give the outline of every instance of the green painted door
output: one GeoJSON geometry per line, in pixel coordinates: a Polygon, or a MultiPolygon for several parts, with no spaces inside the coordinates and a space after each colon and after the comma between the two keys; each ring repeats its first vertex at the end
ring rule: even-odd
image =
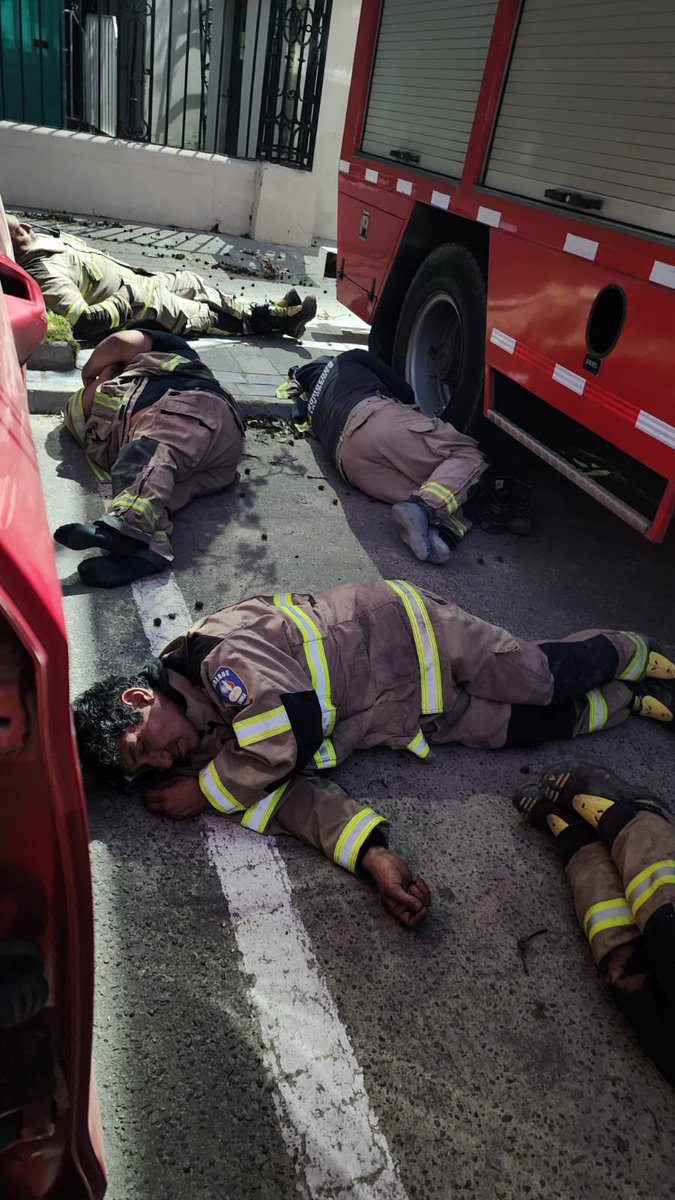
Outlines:
{"type": "Polygon", "coordinates": [[[0,0],[0,117],[9,120],[59,128],[63,126],[64,104],[64,19],[63,6],[60,0],[0,0]]]}

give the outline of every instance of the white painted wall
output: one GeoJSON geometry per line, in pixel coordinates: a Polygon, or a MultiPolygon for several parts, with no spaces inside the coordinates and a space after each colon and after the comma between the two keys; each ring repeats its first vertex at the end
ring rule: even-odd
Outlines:
{"type": "Polygon", "coordinates": [[[6,204],[74,212],[79,214],[208,230],[217,222],[221,230],[235,235],[250,234],[259,240],[306,246],[314,235],[330,241],[336,237],[338,164],[361,0],[337,0],[333,7],[313,172],[302,172],[270,164],[86,134],[0,121],[0,192],[6,204]]]}

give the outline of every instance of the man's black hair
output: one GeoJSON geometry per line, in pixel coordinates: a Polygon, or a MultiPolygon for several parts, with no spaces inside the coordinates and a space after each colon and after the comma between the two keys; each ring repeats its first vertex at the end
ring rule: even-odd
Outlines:
{"type": "Polygon", "coordinates": [[[79,755],[82,767],[97,775],[115,776],[121,771],[117,743],[122,735],[141,721],[141,712],[126,704],[121,698],[123,692],[132,687],[164,692],[182,703],[182,699],[169,684],[164,666],[159,659],[152,659],[138,671],[129,675],[111,675],[95,684],[74,700],[72,707],[79,755]]]}

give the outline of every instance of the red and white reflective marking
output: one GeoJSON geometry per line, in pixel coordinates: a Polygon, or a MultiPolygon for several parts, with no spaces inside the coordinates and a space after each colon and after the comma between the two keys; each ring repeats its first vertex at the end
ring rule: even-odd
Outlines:
{"type": "Polygon", "coordinates": [[[655,259],[651,272],[649,276],[649,280],[670,288],[675,289],[675,266],[655,259]]]}
{"type": "Polygon", "coordinates": [[[484,206],[479,206],[477,214],[477,220],[482,223],[493,227],[498,228],[501,222],[502,214],[499,210],[495,210],[484,206]]]}
{"type": "Polygon", "coordinates": [[[653,438],[675,449],[675,427],[647,412],[642,410],[639,415],[635,424],[635,428],[647,434],[653,438]]]}
{"type": "Polygon", "coordinates": [[[567,233],[563,249],[567,252],[590,261],[594,261],[596,257],[599,247],[599,242],[570,233],[567,233]]]}
{"type": "Polygon", "coordinates": [[[583,395],[586,386],[587,380],[581,376],[564,367],[562,364],[555,364],[552,376],[553,380],[579,395],[583,395]]]}
{"type": "Polygon", "coordinates": [[[405,195],[412,195],[413,185],[411,181],[399,178],[396,185],[396,191],[405,195]]]}
{"type": "Polygon", "coordinates": [[[516,339],[497,329],[493,328],[490,335],[490,341],[508,353],[513,354],[516,347],[516,339]]]}
{"type": "Polygon", "coordinates": [[[379,171],[369,168],[365,169],[365,180],[370,183],[377,184],[379,179],[379,171]]]}
{"type": "Polygon", "coordinates": [[[451,196],[433,189],[431,197],[431,203],[435,206],[447,211],[449,209],[451,202],[451,196]]]}
{"type": "Polygon", "coordinates": [[[340,159],[339,162],[339,170],[341,173],[350,174],[350,165],[351,165],[349,161],[340,159]]]}

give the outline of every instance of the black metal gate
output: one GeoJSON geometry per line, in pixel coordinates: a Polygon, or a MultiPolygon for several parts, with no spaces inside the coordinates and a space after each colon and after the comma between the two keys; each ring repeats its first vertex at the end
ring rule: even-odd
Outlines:
{"type": "Polygon", "coordinates": [[[263,90],[264,99],[260,122],[256,157],[306,170],[312,169],[332,5],[331,0],[274,0],[269,26],[263,90]]]}

